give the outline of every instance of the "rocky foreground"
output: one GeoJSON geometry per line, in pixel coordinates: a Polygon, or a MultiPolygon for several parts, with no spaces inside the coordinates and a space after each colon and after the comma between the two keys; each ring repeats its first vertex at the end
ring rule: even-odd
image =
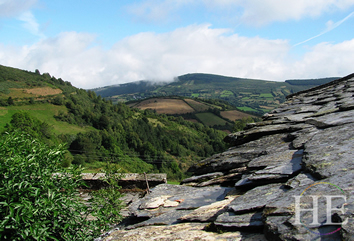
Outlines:
{"type": "Polygon", "coordinates": [[[229,135],[226,139],[233,147],[223,153],[218,154],[202,161],[190,169],[194,176],[184,180],[180,186],[164,184],[158,185],[147,195],[130,203],[126,220],[114,229],[100,238],[102,240],[255,240],[354,240],[354,96],[354,74],[333,82],[289,96],[287,102],[263,117],[263,122],[248,125],[246,130],[229,135]]]}

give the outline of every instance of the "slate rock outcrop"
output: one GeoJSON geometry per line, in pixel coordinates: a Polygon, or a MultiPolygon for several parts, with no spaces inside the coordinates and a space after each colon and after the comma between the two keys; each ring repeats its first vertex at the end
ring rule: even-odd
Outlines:
{"type": "Polygon", "coordinates": [[[99,239],[104,240],[319,240],[354,240],[354,84],[354,74],[312,89],[293,94],[287,97],[287,101],[263,117],[263,122],[249,124],[243,131],[231,134],[224,139],[232,145],[229,150],[206,159],[189,168],[195,175],[183,181],[181,186],[162,184],[152,189],[151,193],[129,205],[130,218],[136,220],[134,224],[124,223],[99,239]]]}

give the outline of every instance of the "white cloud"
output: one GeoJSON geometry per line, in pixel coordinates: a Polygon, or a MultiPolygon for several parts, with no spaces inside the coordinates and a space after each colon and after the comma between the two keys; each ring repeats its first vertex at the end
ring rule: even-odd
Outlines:
{"type": "Polygon", "coordinates": [[[23,27],[28,30],[31,34],[35,35],[41,38],[43,38],[45,37],[43,33],[42,34],[39,28],[39,25],[34,16],[31,12],[27,11],[25,12],[24,12],[19,16],[19,20],[23,21],[24,22],[23,27]]]}
{"type": "Polygon", "coordinates": [[[354,39],[337,44],[323,43],[319,44],[312,48],[309,52],[305,54],[302,60],[295,63],[292,71],[294,76],[298,76],[304,78],[310,74],[316,77],[328,77],[333,76],[338,77],[345,76],[354,72],[353,70],[352,57],[354,54],[354,39]]]}
{"type": "Polygon", "coordinates": [[[12,17],[17,16],[22,13],[27,11],[28,10],[37,3],[37,0],[0,0],[0,18],[3,17],[12,17]]]}
{"type": "Polygon", "coordinates": [[[264,25],[276,21],[297,20],[306,17],[317,17],[327,12],[331,12],[339,10],[344,10],[354,5],[354,0],[267,0],[197,0],[193,1],[189,0],[165,0],[161,1],[153,0],[144,0],[144,1],[130,5],[128,9],[129,9],[131,13],[145,21],[149,21],[153,20],[158,21],[174,18],[177,14],[183,16],[185,6],[199,8],[202,6],[206,7],[206,11],[220,14],[221,18],[226,16],[232,19],[237,19],[247,24],[254,25],[264,25]]]}
{"type": "Polygon", "coordinates": [[[90,34],[73,32],[62,33],[56,37],[42,40],[31,46],[25,46],[21,48],[0,45],[0,64],[33,71],[38,68],[41,72],[48,72],[56,77],[69,81],[76,87],[85,88],[90,88],[135,81],[143,79],[162,80],[170,80],[179,75],[197,72],[219,74],[238,77],[256,78],[274,80],[283,80],[291,78],[312,78],[328,76],[342,76],[352,72],[352,58],[354,51],[354,40],[334,45],[324,44],[317,45],[306,54],[303,59],[296,62],[290,58],[289,52],[291,47],[286,40],[270,40],[257,37],[249,38],[234,34],[228,29],[214,29],[207,25],[192,25],[170,32],[161,34],[151,33],[142,33],[128,37],[118,42],[110,49],[106,50],[96,45],[96,36],[90,34]]]}

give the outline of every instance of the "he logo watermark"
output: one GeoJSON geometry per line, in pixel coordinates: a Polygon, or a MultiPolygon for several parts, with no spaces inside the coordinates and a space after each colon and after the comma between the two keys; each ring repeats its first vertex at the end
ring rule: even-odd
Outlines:
{"type": "Polygon", "coordinates": [[[344,191],[337,186],[333,184],[326,182],[319,182],[314,184],[313,184],[308,187],[298,196],[294,196],[295,200],[295,220],[294,225],[302,225],[310,231],[321,236],[333,234],[341,229],[341,226],[333,232],[323,234],[321,233],[316,233],[310,230],[307,226],[313,226],[336,225],[345,225],[348,221],[348,217],[342,222],[332,222],[332,211],[338,211],[344,214],[345,212],[344,208],[344,204],[339,208],[333,208],[333,200],[338,199],[342,199],[345,204],[348,198],[344,195],[306,195],[306,200],[311,199],[312,201],[312,208],[301,208],[301,204],[303,204],[301,199],[305,199],[304,192],[314,185],[323,184],[330,185],[335,187],[344,194],[344,191]],[[326,222],[319,222],[319,209],[323,212],[322,208],[319,208],[319,198],[324,198],[326,202],[326,206],[325,210],[326,216],[326,222]],[[304,224],[301,220],[301,212],[312,212],[312,223],[304,224]]]}

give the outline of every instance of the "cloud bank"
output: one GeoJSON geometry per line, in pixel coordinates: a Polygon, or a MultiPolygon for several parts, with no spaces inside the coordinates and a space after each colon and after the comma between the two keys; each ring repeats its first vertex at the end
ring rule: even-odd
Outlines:
{"type": "Polygon", "coordinates": [[[104,49],[96,44],[96,36],[88,33],[68,32],[61,33],[55,37],[43,39],[30,46],[19,47],[0,45],[0,64],[33,71],[38,68],[41,72],[47,72],[54,76],[71,82],[74,86],[82,88],[91,88],[146,79],[155,80],[170,80],[179,75],[198,72],[218,74],[238,77],[255,78],[281,81],[293,78],[312,78],[334,76],[343,76],[352,72],[352,57],[354,53],[354,39],[337,44],[322,43],[312,48],[301,59],[294,60],[291,55],[291,47],[286,40],[277,39],[271,40],[258,37],[245,37],[235,34],[228,29],[213,28],[208,24],[202,25],[192,25],[169,32],[160,34],[148,32],[134,35],[117,42],[111,49],[104,49]]]}

